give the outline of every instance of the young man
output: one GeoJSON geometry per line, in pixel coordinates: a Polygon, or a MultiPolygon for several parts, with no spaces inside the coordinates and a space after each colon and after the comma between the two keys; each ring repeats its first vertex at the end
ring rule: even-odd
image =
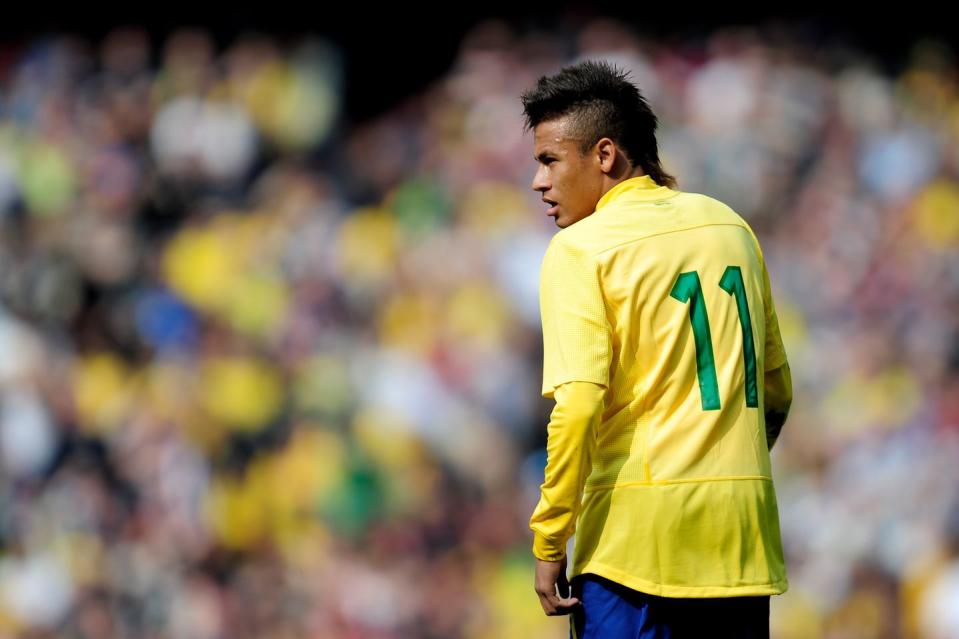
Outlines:
{"type": "Polygon", "coordinates": [[[535,589],[547,615],[571,614],[571,637],[612,639],[623,637],[768,637],[769,596],[788,589],[769,454],[788,413],[793,391],[762,251],[749,225],[727,205],[704,195],[677,191],[674,178],[661,169],[655,133],[658,121],[640,92],[621,72],[602,62],[587,61],[545,78],[522,96],[527,129],[533,131],[537,171],[532,184],[560,229],[550,241],[541,269],[540,298],[544,345],[543,396],[556,400],[548,426],[547,463],[541,497],[530,520],[536,564],[535,589]],[[572,594],[568,592],[566,545],[573,532],[572,594]]]}

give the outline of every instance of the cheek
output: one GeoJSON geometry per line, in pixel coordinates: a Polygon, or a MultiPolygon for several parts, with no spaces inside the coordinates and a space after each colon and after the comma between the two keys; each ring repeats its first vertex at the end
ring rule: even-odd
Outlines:
{"type": "Polygon", "coordinates": [[[567,183],[568,192],[572,199],[576,201],[578,205],[587,199],[586,186],[586,182],[583,178],[581,173],[573,173],[567,183]]]}
{"type": "Polygon", "coordinates": [[[592,205],[596,202],[594,200],[598,186],[595,181],[587,178],[585,171],[579,174],[576,185],[576,189],[577,199],[584,204],[585,208],[589,208],[592,213],[592,205]]]}
{"type": "Polygon", "coordinates": [[[574,167],[566,167],[554,176],[554,180],[562,184],[563,189],[567,196],[571,196],[575,198],[579,189],[579,175],[574,167]]]}

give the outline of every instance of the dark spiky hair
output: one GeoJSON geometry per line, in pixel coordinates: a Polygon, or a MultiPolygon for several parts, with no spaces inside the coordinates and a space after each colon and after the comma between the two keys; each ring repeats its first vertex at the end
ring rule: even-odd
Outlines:
{"type": "Polygon", "coordinates": [[[524,107],[525,129],[532,130],[542,122],[570,115],[568,134],[577,141],[581,155],[603,137],[609,137],[622,149],[632,166],[639,165],[657,184],[676,188],[676,179],[664,171],[660,163],[655,133],[658,125],[657,118],[639,89],[627,79],[629,74],[604,61],[588,60],[562,69],[555,76],[541,76],[534,88],[524,93],[521,98],[524,107]]]}

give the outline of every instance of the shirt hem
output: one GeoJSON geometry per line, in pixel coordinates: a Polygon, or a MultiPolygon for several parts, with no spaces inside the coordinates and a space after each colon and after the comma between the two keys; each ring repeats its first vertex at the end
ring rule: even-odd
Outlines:
{"type": "Polygon", "coordinates": [[[788,590],[788,578],[769,583],[745,584],[734,586],[689,586],[657,583],[640,578],[595,561],[590,561],[581,568],[573,571],[570,578],[585,573],[592,573],[609,579],[634,590],[661,597],[682,598],[717,598],[747,596],[780,595],[788,590]]]}

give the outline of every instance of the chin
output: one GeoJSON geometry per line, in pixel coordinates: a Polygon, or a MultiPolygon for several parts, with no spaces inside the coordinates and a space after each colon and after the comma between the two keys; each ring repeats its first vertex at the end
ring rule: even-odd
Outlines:
{"type": "Polygon", "coordinates": [[[561,228],[565,228],[574,224],[582,219],[588,216],[576,217],[571,218],[568,216],[560,216],[556,218],[556,222],[557,226],[561,228]]]}

